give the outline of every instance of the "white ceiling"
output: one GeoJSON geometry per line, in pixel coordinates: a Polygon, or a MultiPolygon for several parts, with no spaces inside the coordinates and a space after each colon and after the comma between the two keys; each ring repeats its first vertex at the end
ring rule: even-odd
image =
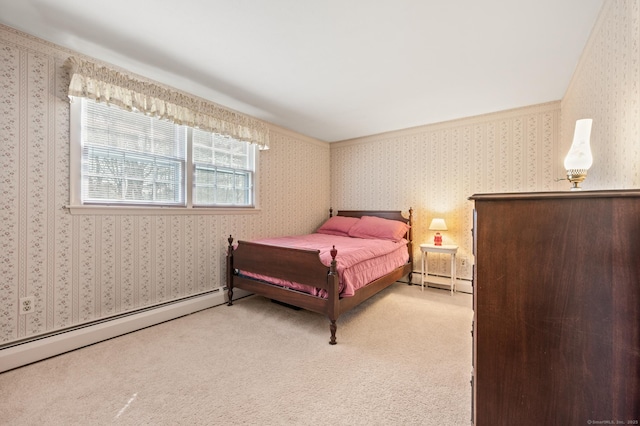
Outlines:
{"type": "Polygon", "coordinates": [[[318,139],[331,142],[550,101],[562,99],[604,0],[182,0],[0,0],[0,22],[44,39],[240,111],[318,139]]]}

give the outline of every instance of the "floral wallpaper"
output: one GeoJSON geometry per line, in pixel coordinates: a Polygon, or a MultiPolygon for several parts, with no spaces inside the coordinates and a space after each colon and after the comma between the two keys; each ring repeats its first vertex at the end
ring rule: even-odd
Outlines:
{"type": "MultiPolygon", "coordinates": [[[[442,232],[444,244],[455,244],[459,246],[456,268],[458,278],[470,281],[472,277],[473,251],[472,229],[473,225],[473,204],[467,198],[476,193],[496,192],[548,191],[559,188],[556,178],[563,175],[558,147],[560,123],[560,102],[554,102],[426,126],[331,144],[332,184],[332,204],[354,208],[377,209],[399,208],[407,210],[412,206],[414,213],[414,259],[420,260],[419,243],[432,243],[434,232],[427,229],[434,216],[445,219],[449,231],[442,232]]],[[[451,274],[449,255],[430,254],[427,258],[429,262],[429,272],[445,276],[451,274]]]]}
{"type": "Polygon", "coordinates": [[[569,151],[576,120],[583,118],[593,118],[591,145],[594,161],[582,186],[586,189],[627,189],[640,188],[640,2],[633,0],[607,0],[604,5],[562,103],[562,120],[563,150],[569,151]]]}
{"type": "Polygon", "coordinates": [[[69,77],[63,66],[66,59],[76,53],[4,26],[0,26],[0,243],[0,344],[214,289],[224,284],[225,257],[228,235],[244,239],[313,231],[327,216],[330,205],[330,145],[270,124],[272,149],[260,152],[258,160],[260,211],[252,214],[206,215],[71,215],[65,207],[69,204],[69,105],[67,95],[69,77]],[[34,296],[34,311],[26,315],[19,315],[19,299],[26,296],[34,296]]]}

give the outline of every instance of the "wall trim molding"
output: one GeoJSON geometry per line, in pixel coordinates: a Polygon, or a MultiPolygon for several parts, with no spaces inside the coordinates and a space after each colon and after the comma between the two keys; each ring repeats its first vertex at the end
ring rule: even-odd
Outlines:
{"type": "Polygon", "coordinates": [[[294,130],[290,129],[268,122],[267,123],[269,128],[272,133],[276,133],[283,137],[287,137],[291,138],[314,145],[319,146],[325,148],[329,148],[332,143],[324,141],[297,132],[294,130]]]}
{"type": "MultiPolygon", "coordinates": [[[[34,336],[11,343],[0,349],[0,373],[100,342],[145,328],[226,303],[226,296],[224,291],[219,288],[211,292],[190,297],[151,308],[144,308],[135,312],[129,312],[106,319],[102,319],[46,334],[34,336]]],[[[234,300],[251,294],[237,288],[234,292],[234,300]]]]}
{"type": "Polygon", "coordinates": [[[398,130],[331,143],[331,147],[335,148],[368,143],[376,142],[418,134],[422,134],[443,129],[449,129],[489,122],[493,120],[502,120],[525,115],[537,114],[558,111],[560,110],[561,100],[557,100],[549,102],[489,113],[446,121],[422,125],[414,127],[398,130]]]}
{"type": "MultiPolygon", "coordinates": [[[[462,278],[456,278],[456,292],[464,293],[473,294],[473,282],[470,280],[462,278]]],[[[421,285],[421,279],[420,281],[421,271],[414,269],[412,277],[411,284],[417,286],[421,285]]],[[[446,285],[442,285],[435,283],[425,283],[425,288],[432,287],[439,288],[445,290],[450,290],[450,286],[446,285]]],[[[451,278],[448,275],[447,278],[451,278]]]]}

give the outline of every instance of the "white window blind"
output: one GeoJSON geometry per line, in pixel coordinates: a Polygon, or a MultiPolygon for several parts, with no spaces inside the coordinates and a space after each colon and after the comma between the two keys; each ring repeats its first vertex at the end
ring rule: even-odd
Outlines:
{"type": "Polygon", "coordinates": [[[81,127],[82,149],[81,163],[82,175],[82,199],[84,203],[185,205],[185,194],[186,128],[139,113],[134,113],[88,99],[82,99],[81,127]]]}
{"type": "Polygon", "coordinates": [[[253,155],[254,149],[249,143],[236,140],[219,134],[193,129],[193,158],[194,170],[193,203],[196,206],[222,205],[227,206],[243,206],[252,205],[254,159],[253,155]]]}

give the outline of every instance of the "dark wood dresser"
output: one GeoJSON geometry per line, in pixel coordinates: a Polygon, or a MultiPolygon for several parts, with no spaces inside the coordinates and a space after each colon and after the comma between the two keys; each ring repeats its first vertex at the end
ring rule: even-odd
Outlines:
{"type": "Polygon", "coordinates": [[[540,425],[639,424],[640,418],[640,190],[621,190],[496,194],[478,194],[469,198],[475,202],[474,229],[475,272],[474,279],[473,380],[473,423],[478,426],[515,425],[540,425]]]}

